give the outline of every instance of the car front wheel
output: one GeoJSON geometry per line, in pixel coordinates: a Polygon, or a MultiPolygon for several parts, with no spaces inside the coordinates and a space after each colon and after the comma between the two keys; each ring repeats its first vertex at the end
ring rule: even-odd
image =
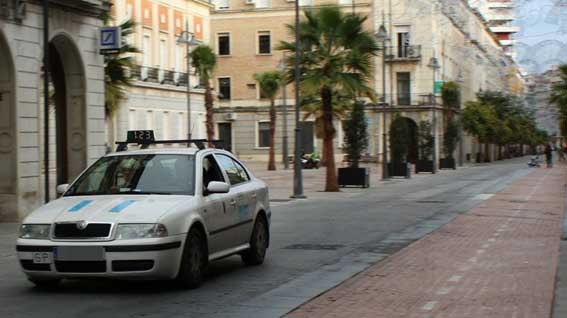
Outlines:
{"type": "Polygon", "coordinates": [[[253,229],[253,230],[250,242],[250,248],[241,255],[243,262],[247,265],[261,265],[264,261],[269,242],[269,235],[267,222],[263,216],[258,216],[253,229]]]}
{"type": "Polygon", "coordinates": [[[181,286],[185,288],[192,289],[199,287],[204,279],[208,260],[208,255],[204,234],[196,228],[192,228],[189,233],[187,239],[183,252],[180,270],[177,279],[181,286]]]}

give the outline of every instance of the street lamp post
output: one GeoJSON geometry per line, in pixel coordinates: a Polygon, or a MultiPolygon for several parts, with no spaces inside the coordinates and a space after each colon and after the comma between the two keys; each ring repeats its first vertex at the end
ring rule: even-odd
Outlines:
{"type": "Polygon", "coordinates": [[[438,157],[437,153],[438,143],[437,129],[436,108],[436,72],[440,67],[437,59],[434,53],[428,66],[432,69],[433,77],[432,75],[433,81],[432,102],[432,106],[433,116],[432,114],[433,121],[432,125],[433,135],[433,173],[437,173],[437,157],[438,157]]]}
{"type": "MultiPolygon", "coordinates": [[[[192,139],[191,114],[191,83],[190,78],[191,62],[191,58],[190,54],[192,45],[197,45],[200,43],[194,38],[193,33],[189,32],[189,25],[190,24],[186,23],[186,30],[181,32],[178,36],[177,41],[178,44],[185,44],[186,46],[187,70],[186,74],[187,84],[187,119],[188,135],[187,133],[188,141],[192,139]]],[[[188,147],[189,147],[191,143],[188,143],[188,147]]]]}
{"type": "MultiPolygon", "coordinates": [[[[283,126],[282,153],[282,158],[284,166],[284,170],[289,170],[288,154],[289,156],[288,149],[288,121],[287,112],[288,114],[287,107],[287,86],[284,80],[282,83],[282,95],[283,101],[282,105],[283,111],[283,126]]],[[[285,73],[287,69],[285,62],[285,53],[284,55],[284,59],[281,60],[278,66],[281,72],[285,73]]]]}
{"type": "Polygon", "coordinates": [[[383,128],[382,141],[383,147],[382,170],[382,180],[389,180],[388,161],[387,139],[386,122],[386,114],[387,110],[386,105],[387,105],[386,100],[386,44],[389,39],[385,26],[382,24],[379,29],[378,33],[376,35],[377,39],[382,42],[382,50],[383,48],[382,57],[382,93],[383,116],[382,115],[383,123],[383,128]]]}
{"type": "Polygon", "coordinates": [[[300,115],[299,111],[300,107],[300,72],[299,68],[300,58],[300,52],[301,48],[299,26],[299,0],[295,0],[295,57],[294,66],[295,112],[295,136],[294,159],[294,186],[292,198],[305,198],[303,191],[302,169],[301,162],[301,151],[300,147],[302,130],[300,124],[300,115]]]}

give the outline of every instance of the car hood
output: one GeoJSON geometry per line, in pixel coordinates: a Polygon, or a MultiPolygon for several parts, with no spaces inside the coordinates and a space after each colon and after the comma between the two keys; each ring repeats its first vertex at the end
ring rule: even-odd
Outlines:
{"type": "Polygon", "coordinates": [[[137,223],[156,223],[162,215],[179,205],[189,206],[194,197],[171,195],[98,195],[96,196],[83,196],[63,197],[53,201],[39,208],[29,215],[24,221],[24,223],[41,223],[70,222],[84,220],[90,222],[137,223]]]}

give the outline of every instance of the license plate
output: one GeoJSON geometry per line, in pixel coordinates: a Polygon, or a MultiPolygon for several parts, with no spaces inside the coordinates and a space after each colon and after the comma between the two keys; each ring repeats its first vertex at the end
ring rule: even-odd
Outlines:
{"type": "Polygon", "coordinates": [[[99,261],[105,259],[105,255],[104,250],[102,246],[59,246],[54,249],[54,258],[61,261],[99,261]]]}
{"type": "Polygon", "coordinates": [[[33,263],[38,264],[51,264],[52,262],[52,253],[50,252],[33,252],[32,255],[33,263]]]}

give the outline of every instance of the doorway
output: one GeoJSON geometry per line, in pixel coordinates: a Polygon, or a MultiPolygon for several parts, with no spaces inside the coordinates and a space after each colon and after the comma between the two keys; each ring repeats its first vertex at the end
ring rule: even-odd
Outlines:
{"type": "Polygon", "coordinates": [[[0,221],[18,221],[17,202],[17,163],[16,126],[15,99],[14,66],[8,45],[0,29],[0,161],[2,164],[0,166],[0,221]]]}
{"type": "Polygon", "coordinates": [[[218,123],[218,133],[219,139],[223,141],[222,142],[224,150],[226,150],[230,152],[232,152],[232,123],[228,122],[223,122],[225,123],[218,123]]]}
{"type": "Polygon", "coordinates": [[[314,152],[314,129],[315,125],[314,122],[306,121],[304,121],[300,123],[302,128],[301,132],[302,148],[301,150],[306,154],[310,154],[314,152]]]}
{"type": "Polygon", "coordinates": [[[87,160],[86,133],[86,106],[84,66],[79,52],[72,39],[60,33],[52,39],[49,45],[50,95],[50,134],[55,136],[51,140],[51,148],[56,151],[50,153],[50,161],[56,163],[50,165],[50,172],[54,177],[50,176],[52,183],[52,194],[56,184],[70,183],[85,169],[87,160]]]}

